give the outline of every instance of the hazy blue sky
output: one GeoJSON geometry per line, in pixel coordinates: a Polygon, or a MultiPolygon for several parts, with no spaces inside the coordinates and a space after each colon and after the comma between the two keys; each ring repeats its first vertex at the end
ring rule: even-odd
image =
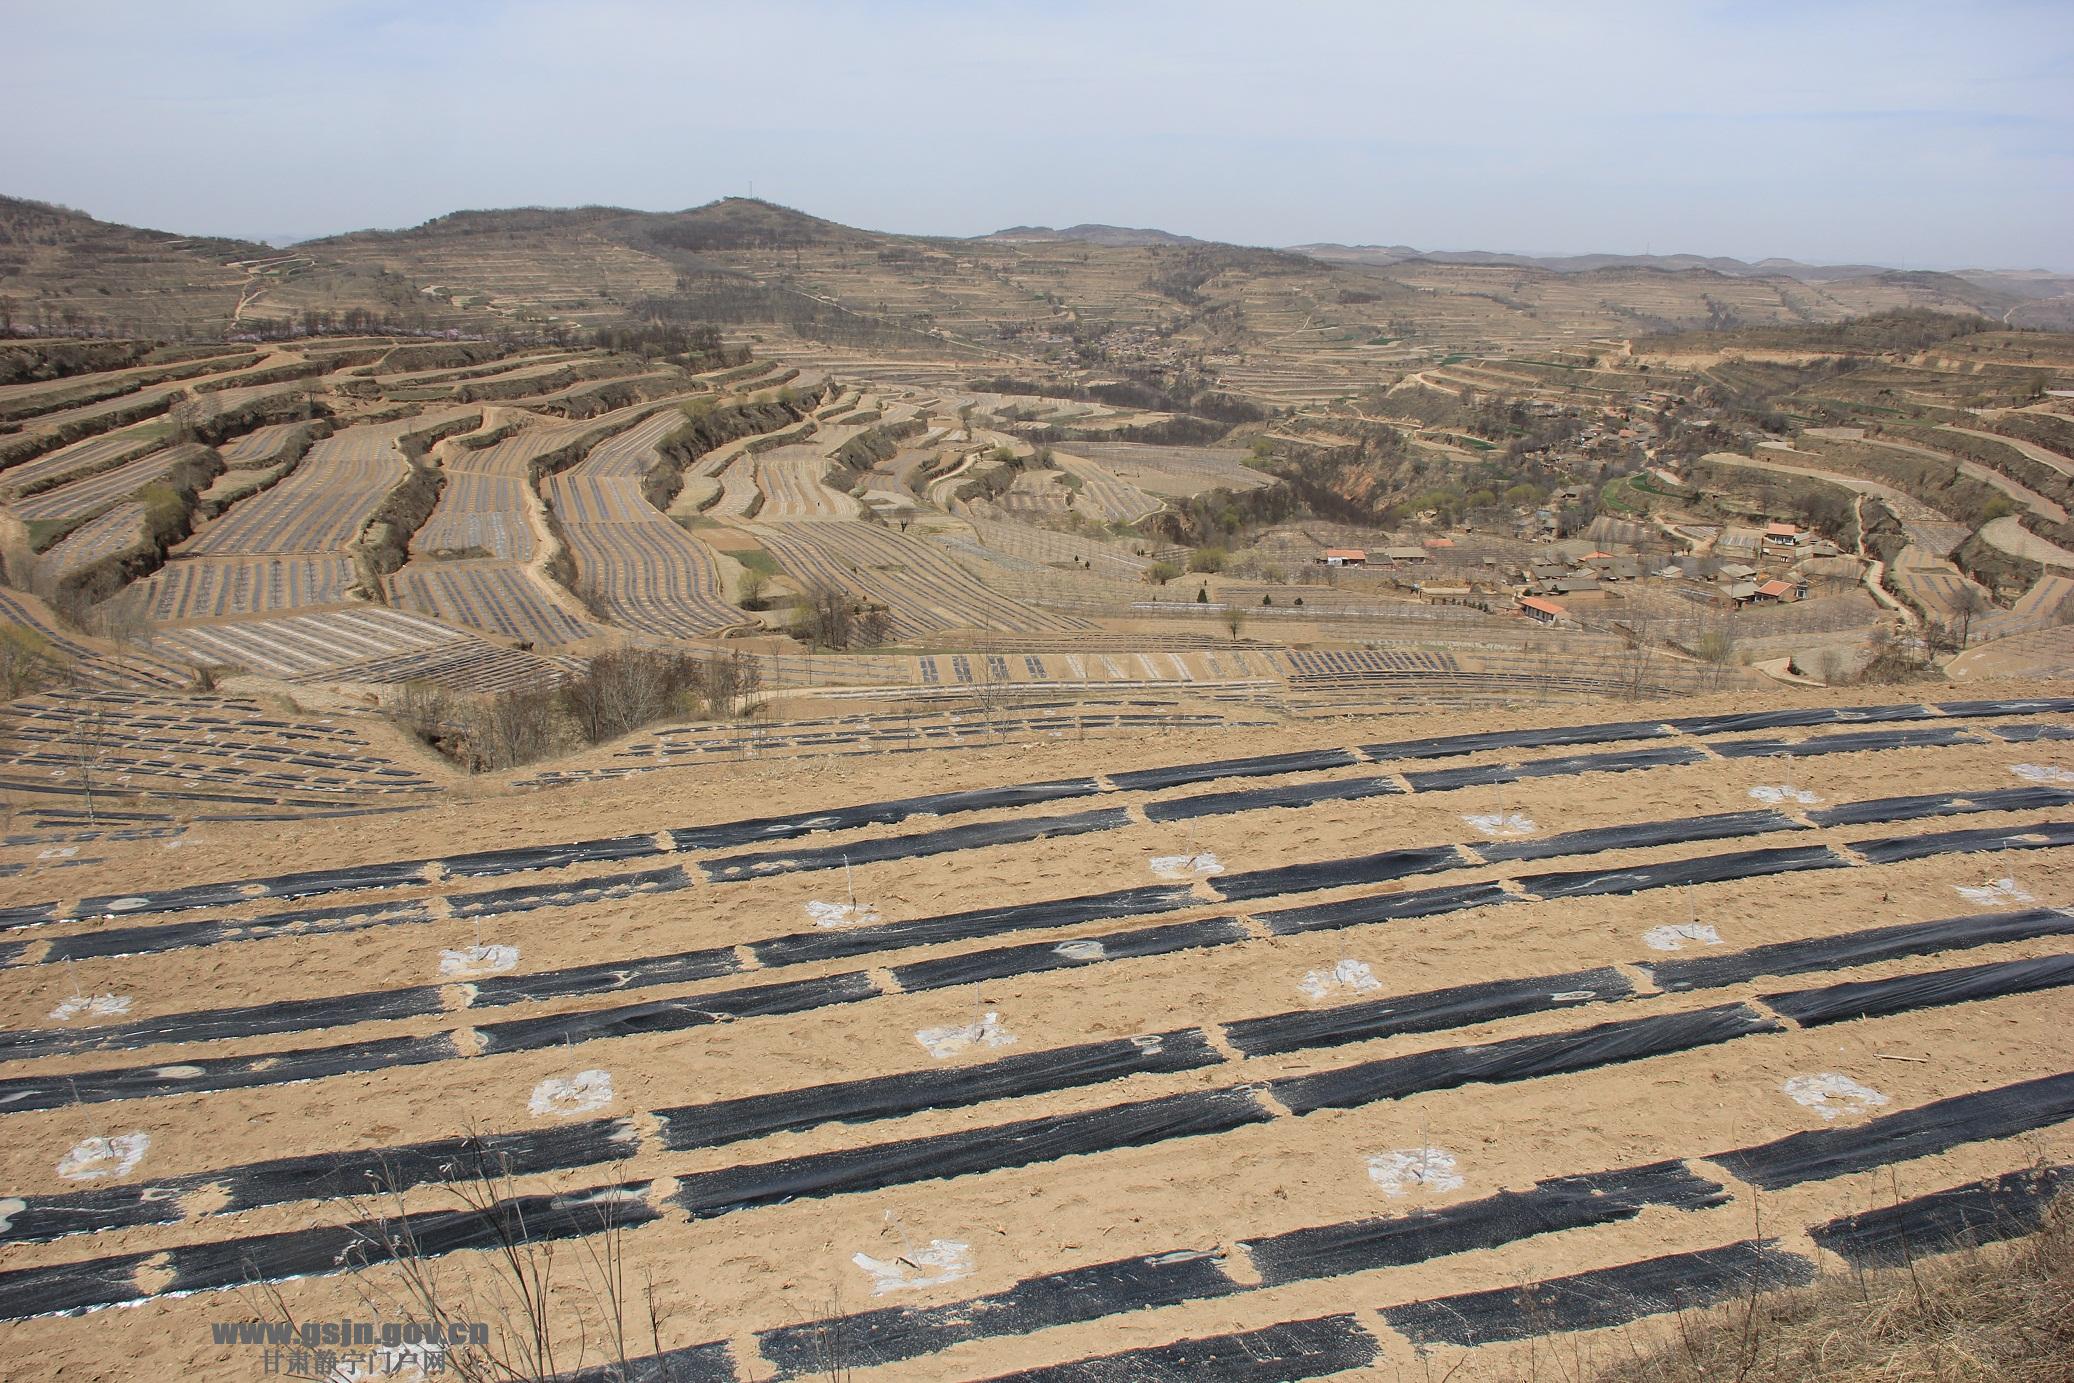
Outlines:
{"type": "Polygon", "coordinates": [[[1,2],[11,133],[0,145],[0,191],[69,203],[108,218],[188,231],[271,236],[410,224],[455,208],[595,202],[670,210],[745,191],[871,229],[969,235],[1019,223],[1115,222],[1258,244],[1329,240],[1526,251],[1687,252],[1918,265],[2074,268],[2074,3],[1821,3],[1249,3],[952,3],[663,3],[659,0],[257,0],[1,2]]]}

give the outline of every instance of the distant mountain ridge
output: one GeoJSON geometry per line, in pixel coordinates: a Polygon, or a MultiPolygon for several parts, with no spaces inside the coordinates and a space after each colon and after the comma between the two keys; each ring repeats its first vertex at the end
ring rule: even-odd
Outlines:
{"type": "Polygon", "coordinates": [[[1216,243],[1152,228],[1129,228],[1097,223],[1085,223],[1061,229],[1041,226],[1016,226],[976,238],[997,241],[1078,241],[1113,247],[1131,247],[1153,245],[1199,245],[1216,243]]]}

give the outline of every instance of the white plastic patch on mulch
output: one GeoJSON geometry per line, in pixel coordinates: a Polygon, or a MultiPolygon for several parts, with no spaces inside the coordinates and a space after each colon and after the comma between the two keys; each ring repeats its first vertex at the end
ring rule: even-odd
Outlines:
{"type": "Polygon", "coordinates": [[[1666,952],[1678,951],[1690,945],[1718,946],[1723,944],[1717,929],[1711,925],[1694,922],[1681,924],[1667,924],[1650,929],[1641,935],[1642,942],[1651,949],[1666,952]]]}
{"type": "Polygon", "coordinates": [[[1767,805],[1778,805],[1784,803],[1807,805],[1819,804],[1824,800],[1820,795],[1809,790],[1787,785],[1760,785],[1749,790],[1749,797],[1767,805]]]}
{"type": "Polygon", "coordinates": [[[449,978],[466,979],[504,973],[513,970],[519,962],[520,950],[510,945],[477,943],[460,949],[443,949],[440,954],[439,974],[449,978]]]}
{"type": "Polygon", "coordinates": [[[1062,942],[1053,947],[1054,953],[1066,959],[1085,962],[1104,960],[1107,955],[1105,944],[1101,941],[1089,939],[1062,942]]]}
{"type": "Polygon", "coordinates": [[[1534,820],[1520,811],[1464,815],[1462,819],[1471,827],[1490,838],[1520,837],[1533,834],[1539,829],[1534,820]]]}
{"type": "Polygon", "coordinates": [[[78,855],[78,846],[54,846],[42,849],[37,854],[36,859],[41,860],[68,858],[78,855]]]}
{"type": "Polygon", "coordinates": [[[11,1227],[12,1218],[27,1208],[26,1201],[18,1197],[0,1198],[0,1234],[11,1227]]]}
{"type": "Polygon", "coordinates": [[[129,1013],[133,1000],[128,996],[109,993],[91,996],[76,993],[67,998],[51,1011],[50,1018],[64,1023],[82,1015],[89,1017],[108,1017],[129,1013]]]}
{"type": "Polygon", "coordinates": [[[544,1079],[534,1088],[529,1104],[530,1113],[566,1118],[595,1111],[611,1103],[615,1095],[609,1071],[591,1069],[567,1078],[551,1077],[544,1079]]]}
{"type": "Polygon", "coordinates": [[[1163,880],[1177,882],[1218,875],[1225,873],[1225,867],[1215,852],[1198,852],[1150,857],[1148,863],[1153,875],[1163,880]]]}
{"type": "Polygon", "coordinates": [[[974,1048],[997,1048],[1014,1044],[1017,1039],[1001,1025],[997,1012],[989,1011],[972,1024],[918,1030],[915,1034],[916,1040],[934,1057],[941,1060],[974,1048]]]}
{"type": "Polygon", "coordinates": [[[2035,902],[2035,896],[2015,881],[2013,877],[2005,877],[1997,880],[1989,880],[1978,886],[1954,886],[1957,893],[1968,902],[1988,906],[2014,902],[2035,902]]]}
{"type": "Polygon", "coordinates": [[[124,1176],[146,1155],[150,1142],[148,1133],[137,1131],[108,1137],[90,1136],[80,1141],[57,1163],[56,1170],[61,1177],[78,1181],[124,1176]]]}
{"type": "Polygon", "coordinates": [[[882,1260],[860,1252],[853,1256],[852,1262],[874,1278],[873,1295],[878,1296],[898,1291],[916,1289],[949,1283],[970,1276],[974,1269],[972,1250],[967,1243],[933,1238],[926,1248],[912,1249],[891,1260],[882,1260]]]}
{"type": "Polygon", "coordinates": [[[1889,1103],[1889,1096],[1837,1073],[1819,1073],[1792,1077],[1783,1082],[1782,1090],[1792,1100],[1815,1111],[1827,1122],[1840,1117],[1865,1113],[1889,1103]]]}
{"type": "Polygon", "coordinates": [[[1329,970],[1311,970],[1296,985],[1300,993],[1316,1002],[1342,993],[1367,993],[1379,990],[1382,986],[1367,963],[1351,959],[1342,959],[1329,970]]]}
{"type": "Polygon", "coordinates": [[[835,928],[871,924],[881,920],[877,910],[868,903],[828,902],[815,900],[805,903],[806,914],[816,927],[835,928]]]}
{"type": "Polygon", "coordinates": [[[2020,779],[2033,783],[2074,784],[2074,771],[2054,766],[2024,763],[2011,766],[2011,772],[2020,779]]]}
{"type": "Polygon", "coordinates": [[[1457,1160],[1454,1155],[1438,1148],[1425,1147],[1413,1149],[1400,1149],[1371,1156],[1368,1160],[1368,1176],[1388,1196],[1399,1199],[1416,1191],[1435,1193],[1457,1190],[1465,1184],[1463,1177],[1457,1173],[1457,1160]]]}

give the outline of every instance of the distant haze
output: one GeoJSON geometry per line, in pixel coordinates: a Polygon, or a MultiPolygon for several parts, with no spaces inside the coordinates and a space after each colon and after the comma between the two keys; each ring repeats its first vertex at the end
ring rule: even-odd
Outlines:
{"type": "Polygon", "coordinates": [[[0,144],[0,192],[62,202],[108,219],[181,231],[272,238],[411,224],[459,208],[606,203],[660,211],[746,192],[864,228],[964,236],[1025,224],[1114,223],[1250,244],[1330,242],[1549,253],[1684,253],[1928,267],[2074,268],[2074,3],[2042,3],[1413,4],[890,0],[871,4],[330,0],[208,0],[185,4],[90,2],[7,5],[10,136],[0,144]]]}

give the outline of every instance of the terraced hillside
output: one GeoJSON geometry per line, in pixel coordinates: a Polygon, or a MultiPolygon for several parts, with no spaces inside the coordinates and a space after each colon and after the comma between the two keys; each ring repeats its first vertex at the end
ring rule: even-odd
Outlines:
{"type": "MultiPolygon", "coordinates": [[[[901,790],[818,763],[711,766],[696,791],[632,780],[391,818],[378,835],[335,823],[96,843],[92,861],[25,860],[7,882],[0,1118],[12,1205],[0,1234],[0,1337],[10,1355],[91,1370],[117,1332],[154,1371],[208,1375],[244,1362],[209,1320],[331,1320],[398,1305],[430,1273],[454,1312],[512,1346],[493,1309],[500,1264],[605,1255],[656,1293],[627,1352],[658,1376],[732,1380],[843,1371],[862,1379],[1494,1378],[1558,1338],[1566,1359],[1609,1359],[1710,1302],[2022,1231],[2074,1159],[2074,1084],[2062,1040],[2074,926],[2062,849],[2074,842],[2074,700],[2007,689],[1998,700],[1781,696],[1770,709],[1695,699],[1598,715],[1209,731],[1086,757],[1072,744],[902,758],[901,790]]],[[[602,1367],[597,1294],[572,1283],[546,1311],[560,1357],[602,1367]]]]}

